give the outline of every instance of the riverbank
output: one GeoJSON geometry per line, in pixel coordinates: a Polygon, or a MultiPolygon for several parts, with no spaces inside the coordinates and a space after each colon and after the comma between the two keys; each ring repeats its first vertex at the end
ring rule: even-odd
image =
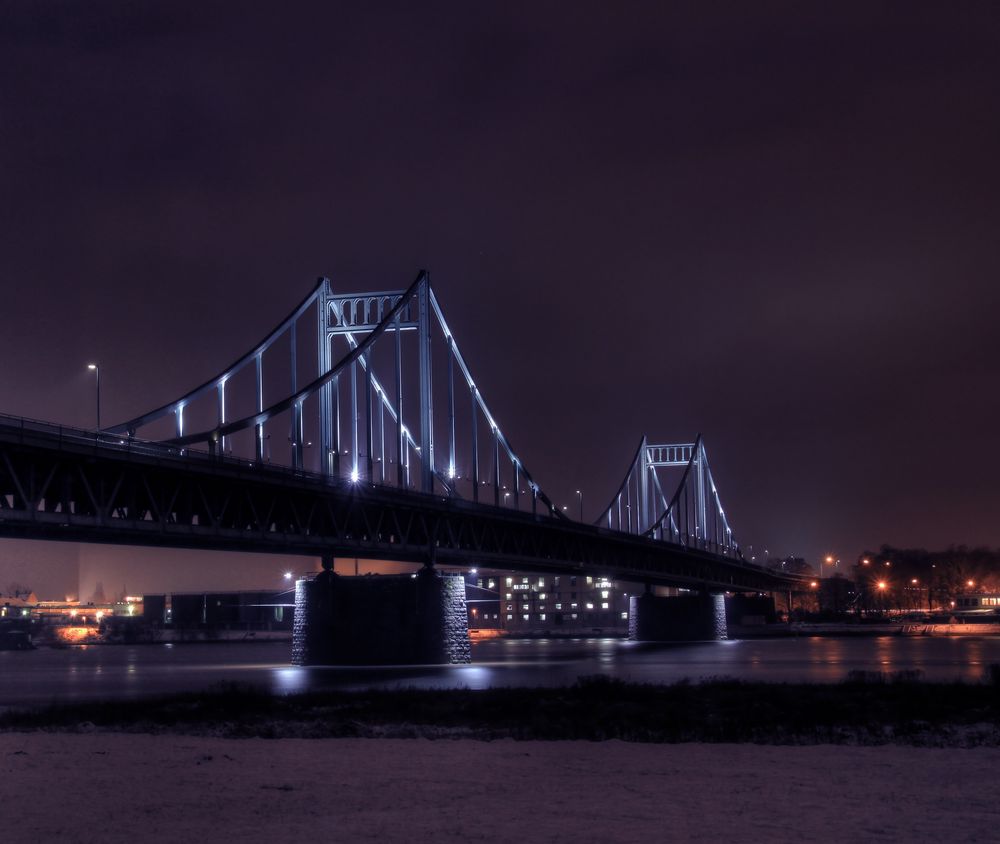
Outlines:
{"type": "Polygon", "coordinates": [[[0,773],[6,805],[13,808],[5,824],[4,841],[151,842],[210,837],[215,841],[266,842],[328,838],[341,841],[511,841],[594,842],[827,841],[993,841],[1000,817],[995,798],[995,772],[1000,764],[1000,750],[988,747],[961,751],[904,747],[766,747],[751,745],[650,745],[619,742],[498,742],[345,739],[276,741],[117,734],[59,735],[36,733],[0,735],[0,773]]]}
{"type": "Polygon", "coordinates": [[[937,623],[925,622],[898,622],[880,623],[834,622],[823,623],[801,622],[755,626],[745,626],[731,625],[729,629],[729,639],[739,639],[780,638],[810,636],[843,637],[922,636],[1000,636],[1000,624],[973,622],[937,623]]]}
{"type": "Polygon", "coordinates": [[[620,740],[645,743],[736,742],[779,744],[909,745],[954,748],[986,746],[1000,747],[1000,666],[992,666],[982,683],[925,683],[915,671],[893,675],[859,672],[840,684],[751,683],[725,680],[650,686],[591,676],[567,687],[460,689],[376,689],[277,695],[235,683],[211,691],[137,700],[114,700],[13,709],[0,713],[0,732],[29,731],[167,733],[229,738],[470,738],[486,742],[500,740],[620,740]]]}
{"type": "MultiPolygon", "coordinates": [[[[746,626],[729,625],[728,640],[782,639],[809,636],[836,637],[931,636],[1000,636],[1000,624],[972,622],[954,623],[897,622],[880,623],[836,622],[821,623],[801,622],[746,626]]],[[[26,644],[22,640],[7,642],[0,637],[0,650],[28,649],[32,647],[57,648],[103,645],[152,646],[170,644],[214,644],[276,642],[291,642],[291,631],[198,630],[172,629],[156,630],[141,638],[104,637],[97,627],[85,628],[62,628],[63,636],[45,635],[26,644]]],[[[472,643],[502,640],[533,641],[628,640],[627,631],[620,629],[573,631],[509,631],[497,629],[471,629],[469,633],[472,643]]]]}

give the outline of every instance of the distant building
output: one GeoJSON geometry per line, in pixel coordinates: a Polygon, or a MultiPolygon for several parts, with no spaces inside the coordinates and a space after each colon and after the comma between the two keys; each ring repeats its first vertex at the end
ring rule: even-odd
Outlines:
{"type": "Polygon", "coordinates": [[[834,575],[819,581],[818,592],[819,610],[828,612],[837,613],[847,612],[856,608],[858,595],[855,583],[839,574],[834,575]]]}
{"type": "Polygon", "coordinates": [[[0,618],[16,618],[29,616],[34,603],[21,598],[6,596],[0,596],[0,618]]]}
{"type": "Polygon", "coordinates": [[[476,580],[466,577],[466,600],[468,616],[468,624],[470,631],[479,630],[501,630],[502,626],[499,595],[495,588],[496,578],[480,578],[476,580]],[[484,582],[492,583],[492,587],[477,585],[484,582]]]}
{"type": "MultiPolygon", "coordinates": [[[[611,578],[585,575],[518,574],[500,573],[479,575],[473,582],[474,587],[496,593],[498,627],[512,633],[574,633],[625,633],[628,626],[628,595],[611,578]]],[[[470,627],[474,627],[472,611],[475,607],[470,607],[470,627]]],[[[482,623],[482,615],[477,620],[482,623]]]]}
{"type": "Polygon", "coordinates": [[[1000,613],[1000,595],[993,593],[977,593],[979,594],[961,595],[956,598],[955,605],[955,609],[960,610],[993,610],[1000,613]]]}
{"type": "Polygon", "coordinates": [[[239,592],[181,593],[143,596],[147,622],[167,628],[192,630],[269,631],[291,631],[294,612],[294,594],[290,591],[241,591],[239,592]]]}

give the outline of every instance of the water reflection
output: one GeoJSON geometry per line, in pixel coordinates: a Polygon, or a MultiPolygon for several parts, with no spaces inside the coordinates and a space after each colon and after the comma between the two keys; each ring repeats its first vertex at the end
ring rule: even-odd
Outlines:
{"type": "Polygon", "coordinates": [[[664,645],[639,644],[615,639],[492,640],[472,644],[473,664],[460,666],[344,667],[290,667],[288,642],[243,644],[116,646],[39,650],[32,652],[0,652],[0,707],[74,700],[124,698],[203,690],[223,682],[247,683],[280,694],[318,690],[416,687],[481,689],[493,686],[567,686],[586,676],[598,675],[638,682],[659,683],[727,677],[751,681],[792,682],[838,682],[852,671],[920,671],[926,679],[978,681],[990,664],[1000,664],[1000,638],[942,637],[823,638],[768,639],[664,645]]]}

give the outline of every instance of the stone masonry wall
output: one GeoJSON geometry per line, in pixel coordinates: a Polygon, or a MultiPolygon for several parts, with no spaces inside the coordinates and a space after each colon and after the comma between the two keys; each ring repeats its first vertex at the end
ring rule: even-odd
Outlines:
{"type": "Polygon", "coordinates": [[[312,580],[303,579],[296,583],[296,613],[293,631],[292,663],[302,665],[320,665],[433,664],[469,662],[471,656],[467,623],[464,579],[458,576],[443,576],[427,568],[416,575],[351,577],[323,574],[312,580]]]}
{"type": "Polygon", "coordinates": [[[724,596],[720,594],[690,595],[671,597],[661,597],[650,594],[644,594],[630,598],[629,638],[638,641],[701,641],[727,639],[727,631],[724,596]]]}

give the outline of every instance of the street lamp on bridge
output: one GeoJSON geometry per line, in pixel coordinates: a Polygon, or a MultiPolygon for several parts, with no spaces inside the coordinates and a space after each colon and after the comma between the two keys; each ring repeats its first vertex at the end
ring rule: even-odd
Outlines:
{"type": "Polygon", "coordinates": [[[96,379],[96,425],[97,431],[101,431],[100,408],[100,369],[99,365],[95,363],[90,363],[87,368],[95,373],[96,379]]]}

